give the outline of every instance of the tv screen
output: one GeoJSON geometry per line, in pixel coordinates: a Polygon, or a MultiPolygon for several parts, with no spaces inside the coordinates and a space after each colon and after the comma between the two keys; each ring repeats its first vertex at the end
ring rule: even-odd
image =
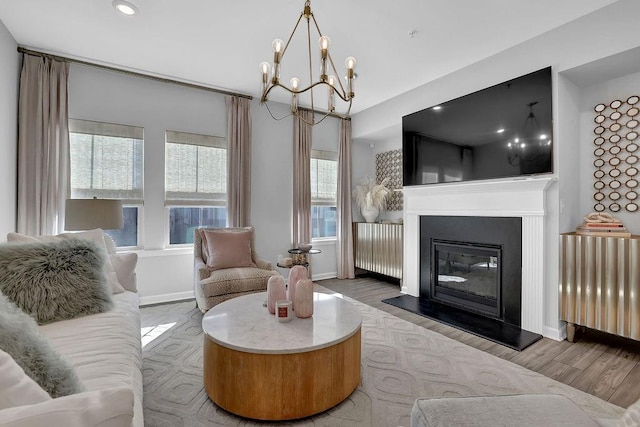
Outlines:
{"type": "Polygon", "coordinates": [[[549,67],[526,75],[426,109],[403,117],[403,185],[408,186],[534,175],[552,173],[552,95],[551,68],[549,67]]]}

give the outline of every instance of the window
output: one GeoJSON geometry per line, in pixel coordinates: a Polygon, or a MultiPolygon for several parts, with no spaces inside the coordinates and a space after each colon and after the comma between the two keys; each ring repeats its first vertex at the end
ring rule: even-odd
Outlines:
{"type": "Polygon", "coordinates": [[[71,198],[91,198],[118,199],[123,201],[123,210],[124,228],[117,230],[105,230],[114,240],[119,247],[139,247],[138,236],[139,218],[143,201],[143,128],[125,125],[70,119],[70,124],[71,198]]]}
{"type": "Polygon", "coordinates": [[[311,197],[312,229],[312,238],[336,237],[337,172],[337,154],[333,152],[317,150],[312,150],[311,157],[311,197]]]}
{"type": "Polygon", "coordinates": [[[165,182],[165,204],[169,209],[169,245],[193,243],[194,229],[201,227],[226,227],[226,200],[227,172],[226,139],[221,137],[193,134],[182,132],[166,131],[165,182]]]}

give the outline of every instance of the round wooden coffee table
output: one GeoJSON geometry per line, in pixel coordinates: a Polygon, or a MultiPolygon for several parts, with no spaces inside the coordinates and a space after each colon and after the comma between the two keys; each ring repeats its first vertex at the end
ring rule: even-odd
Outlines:
{"type": "Polygon", "coordinates": [[[289,323],[281,323],[263,307],[267,293],[256,293],[229,300],[215,306],[204,315],[202,322],[204,334],[204,384],[209,397],[220,407],[239,416],[262,420],[285,420],[301,418],[325,411],[346,399],[359,384],[361,375],[361,315],[354,305],[340,298],[320,293],[314,293],[314,316],[303,320],[294,316],[289,323]]]}

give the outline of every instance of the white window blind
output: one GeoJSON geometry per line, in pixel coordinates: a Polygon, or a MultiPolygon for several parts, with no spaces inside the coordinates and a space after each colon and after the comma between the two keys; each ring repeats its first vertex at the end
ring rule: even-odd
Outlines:
{"type": "Polygon", "coordinates": [[[165,206],[226,206],[227,176],[227,165],[226,138],[172,131],[166,131],[165,185],[165,206]]]}
{"type": "Polygon", "coordinates": [[[316,150],[312,150],[311,157],[311,201],[312,205],[318,205],[335,206],[337,197],[337,153],[328,151],[316,150]]]}
{"type": "Polygon", "coordinates": [[[126,204],[143,204],[143,151],[144,129],[140,127],[74,119],[69,120],[70,139],[71,171],[71,198],[90,198],[95,197],[109,199],[120,199],[126,204]]]}

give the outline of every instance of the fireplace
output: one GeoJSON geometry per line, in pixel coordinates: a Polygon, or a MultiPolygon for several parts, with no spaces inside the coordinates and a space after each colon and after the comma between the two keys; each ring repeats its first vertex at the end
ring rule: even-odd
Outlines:
{"type": "Polygon", "coordinates": [[[420,216],[420,297],[495,319],[520,327],[521,323],[522,267],[521,257],[522,249],[522,219],[517,217],[429,216],[420,216]]]}
{"type": "Polygon", "coordinates": [[[491,317],[501,319],[501,284],[502,248],[498,245],[480,245],[468,242],[460,242],[432,239],[431,244],[431,256],[430,295],[433,300],[491,317]]]}

